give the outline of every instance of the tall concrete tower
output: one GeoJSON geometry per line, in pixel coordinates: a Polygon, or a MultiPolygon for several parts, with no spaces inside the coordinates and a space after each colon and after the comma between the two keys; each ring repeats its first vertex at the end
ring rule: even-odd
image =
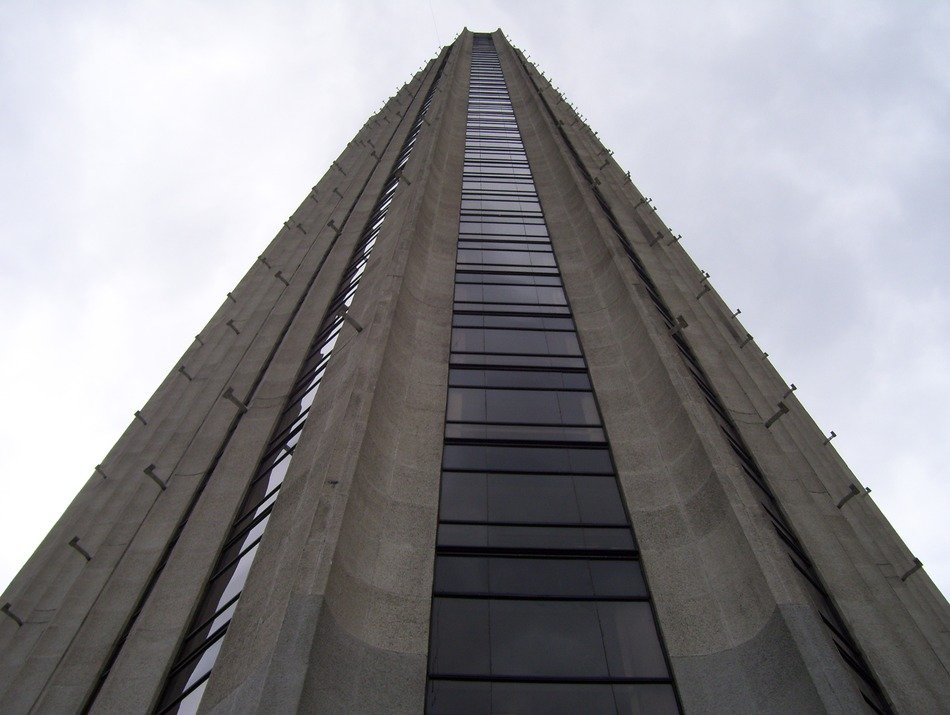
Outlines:
{"type": "Polygon", "coordinates": [[[191,344],[0,600],[0,712],[652,713],[936,713],[950,704],[947,602],[724,302],[622,169],[552,86],[502,35],[464,32],[364,125],[191,344]]]}

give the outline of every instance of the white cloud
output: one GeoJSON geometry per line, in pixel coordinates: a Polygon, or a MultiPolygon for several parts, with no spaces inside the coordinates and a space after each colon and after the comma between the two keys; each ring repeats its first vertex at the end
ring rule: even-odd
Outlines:
{"type": "Polygon", "coordinates": [[[109,3],[6,5],[0,12],[0,137],[0,212],[4,259],[0,296],[7,325],[0,337],[0,373],[9,376],[1,418],[4,503],[0,583],[12,576],[221,300],[367,116],[438,47],[431,11],[445,43],[464,25],[483,31],[502,26],[577,104],[704,269],[791,382],[820,426],[838,431],[837,446],[943,590],[950,588],[950,558],[942,523],[949,492],[940,470],[950,461],[947,305],[947,168],[948,10],[935,5],[906,9],[885,3],[688,4],[608,7],[587,3],[376,3],[205,4],[172,2],[119,6],[109,3]]]}

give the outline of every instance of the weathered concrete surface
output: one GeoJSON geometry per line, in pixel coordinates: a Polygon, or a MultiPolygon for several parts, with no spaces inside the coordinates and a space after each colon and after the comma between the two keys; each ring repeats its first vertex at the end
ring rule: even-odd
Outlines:
{"type": "Polygon", "coordinates": [[[342,337],[322,384],[284,486],[223,651],[202,705],[211,713],[256,710],[352,712],[420,712],[423,708],[434,546],[451,321],[452,292],[461,177],[468,64],[464,53],[454,52],[448,61],[428,118],[434,128],[421,131],[405,173],[412,183],[401,184],[350,312],[365,330],[342,337]]]}

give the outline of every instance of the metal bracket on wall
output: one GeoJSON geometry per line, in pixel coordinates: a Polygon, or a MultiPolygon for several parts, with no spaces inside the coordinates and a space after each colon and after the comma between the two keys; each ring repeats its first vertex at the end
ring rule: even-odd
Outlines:
{"type": "Polygon", "coordinates": [[[3,613],[16,622],[18,627],[22,626],[24,622],[21,618],[16,615],[12,610],[11,604],[7,601],[0,609],[3,613]]]}
{"type": "Polygon", "coordinates": [[[236,405],[242,413],[248,411],[248,405],[235,395],[232,387],[228,387],[221,396],[236,405]]]}
{"type": "Polygon", "coordinates": [[[349,314],[348,309],[345,307],[336,314],[344,321],[349,323],[353,326],[357,333],[362,332],[363,326],[354,318],[349,314]]]}
{"type": "Polygon", "coordinates": [[[867,487],[862,491],[858,486],[853,483],[849,484],[849,493],[847,494],[839,500],[836,506],[839,511],[850,499],[863,493],[870,493],[871,489],[867,487]]]}
{"type": "Polygon", "coordinates": [[[789,409],[786,404],[782,400],[778,404],[778,410],[764,423],[766,428],[769,428],[785,414],[789,413],[789,409]]]}
{"type": "Polygon", "coordinates": [[[836,434],[833,430],[830,432],[830,436],[826,437],[822,443],[823,446],[827,445],[837,436],[836,434]]]}
{"type": "Polygon", "coordinates": [[[150,464],[143,469],[143,473],[150,477],[164,492],[167,488],[167,482],[162,480],[155,471],[156,465],[150,464]]]}
{"type": "Polygon", "coordinates": [[[193,378],[187,371],[184,365],[180,365],[178,369],[178,372],[188,379],[189,382],[193,380],[193,378]]]}
{"type": "Polygon", "coordinates": [[[907,580],[907,578],[920,569],[923,565],[921,559],[914,557],[914,565],[906,572],[901,576],[901,581],[903,582],[907,580]]]}
{"type": "Polygon", "coordinates": [[[676,324],[668,330],[669,334],[672,336],[674,336],[681,332],[684,328],[688,327],[688,323],[682,315],[678,315],[676,318],[676,324]]]}
{"type": "Polygon", "coordinates": [[[67,544],[77,551],[84,557],[87,562],[92,560],[92,555],[82,547],[79,543],[79,536],[74,536],[67,544]]]}

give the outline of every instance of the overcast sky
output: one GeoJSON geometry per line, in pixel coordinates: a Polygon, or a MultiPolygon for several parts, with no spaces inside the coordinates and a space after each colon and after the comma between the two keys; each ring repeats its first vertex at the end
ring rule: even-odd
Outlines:
{"type": "Polygon", "coordinates": [[[576,104],[697,261],[789,383],[820,426],[838,433],[834,444],[944,592],[950,592],[947,465],[950,461],[950,331],[948,163],[950,3],[805,2],[677,3],[437,2],[33,2],[6,0],[0,7],[0,370],[5,379],[0,429],[0,589],[10,580],[198,331],[367,117],[461,28],[506,31],[576,104]]]}

